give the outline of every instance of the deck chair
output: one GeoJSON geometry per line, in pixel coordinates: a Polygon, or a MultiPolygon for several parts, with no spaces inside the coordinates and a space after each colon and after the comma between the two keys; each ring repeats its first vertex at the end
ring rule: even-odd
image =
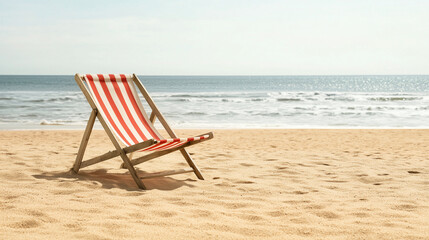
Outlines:
{"type": "Polygon", "coordinates": [[[185,148],[213,138],[213,133],[211,132],[194,137],[186,138],[178,138],[166,121],[141,82],[135,74],[130,75],[122,74],[88,74],[84,75],[76,74],[75,79],[86,98],[92,109],[78,152],[75,162],[70,171],[72,173],[77,174],[80,169],[115,157],[120,156],[123,161],[122,167],[127,168],[136,183],[140,189],[146,189],[141,179],[164,176],[183,173],[194,172],[198,179],[204,179],[199,169],[185,148]],[[180,151],[190,168],[154,173],[139,177],[134,166],[152,159],[165,155],[175,151],[180,151]],[[99,121],[116,149],[99,156],[83,161],[84,154],[96,117],[99,121]],[[136,90],[135,85],[139,89],[151,109],[151,113],[149,118],[144,109],[136,90]],[[163,138],[153,125],[156,119],[158,119],[169,135],[169,138],[163,138]],[[148,153],[133,160],[131,154],[137,151],[148,153]],[[125,147],[121,147],[120,142],[124,143],[125,147]]]}

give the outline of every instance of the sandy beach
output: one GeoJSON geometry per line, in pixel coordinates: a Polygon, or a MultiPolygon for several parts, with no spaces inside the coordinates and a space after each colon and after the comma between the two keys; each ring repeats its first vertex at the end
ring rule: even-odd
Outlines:
{"type": "MultiPolygon", "coordinates": [[[[83,131],[0,131],[0,239],[429,239],[429,130],[215,130],[213,140],[188,148],[206,180],[200,181],[191,173],[151,179],[143,181],[150,190],[140,191],[126,170],[120,169],[121,160],[116,158],[81,170],[78,176],[72,176],[67,173],[74,161],[83,131]]],[[[182,168],[187,164],[179,154],[174,153],[137,166],[140,173],[182,168]]],[[[103,131],[96,130],[91,137],[85,157],[92,157],[114,149],[103,131]]],[[[177,130],[179,136],[192,136],[207,130],[177,130]]]]}

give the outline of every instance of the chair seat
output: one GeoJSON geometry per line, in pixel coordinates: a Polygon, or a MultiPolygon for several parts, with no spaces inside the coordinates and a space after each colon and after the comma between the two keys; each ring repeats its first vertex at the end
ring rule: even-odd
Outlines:
{"type": "Polygon", "coordinates": [[[167,139],[157,140],[157,143],[141,150],[138,151],[161,151],[171,149],[182,146],[183,145],[189,142],[197,141],[205,139],[207,139],[211,136],[207,135],[202,135],[204,136],[185,138],[181,138],[167,139]]]}

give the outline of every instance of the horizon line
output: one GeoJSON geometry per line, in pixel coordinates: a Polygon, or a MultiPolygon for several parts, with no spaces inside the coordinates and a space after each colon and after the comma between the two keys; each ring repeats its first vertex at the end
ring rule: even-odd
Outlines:
{"type": "MultiPolygon", "coordinates": [[[[137,76],[172,76],[201,77],[210,76],[208,77],[223,76],[429,76],[429,72],[425,74],[214,74],[210,75],[210,74],[205,75],[199,74],[176,74],[178,75],[172,74],[136,74],[137,76]]],[[[0,76],[73,76],[76,74],[0,74],[0,76]]],[[[107,74],[105,73],[95,73],[98,74],[107,74]]],[[[107,73],[110,74],[118,74],[118,73],[107,73]]],[[[124,75],[126,73],[119,73],[124,75]]],[[[136,73],[132,73],[130,74],[134,74],[136,73]]]]}

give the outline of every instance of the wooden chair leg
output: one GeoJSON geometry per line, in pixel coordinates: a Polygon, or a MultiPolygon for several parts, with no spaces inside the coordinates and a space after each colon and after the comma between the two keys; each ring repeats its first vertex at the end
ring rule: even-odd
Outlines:
{"type": "Polygon", "coordinates": [[[190,167],[194,170],[194,172],[198,179],[203,180],[204,180],[203,176],[202,176],[201,172],[194,162],[189,153],[184,148],[180,150],[180,151],[190,167]]]}
{"type": "Polygon", "coordinates": [[[139,178],[135,169],[130,160],[126,154],[126,152],[120,146],[120,145],[109,128],[107,124],[101,115],[96,116],[98,117],[99,121],[103,127],[117,151],[119,151],[120,155],[120,156],[124,162],[126,168],[128,169],[134,180],[140,189],[146,189],[140,178],[139,178]]]}
{"type": "Polygon", "coordinates": [[[91,134],[95,120],[97,115],[97,111],[93,109],[93,111],[92,111],[89,119],[83,136],[82,139],[75,162],[72,168],[71,169],[71,173],[77,174],[80,168],[84,154],[91,134]]]}
{"type": "Polygon", "coordinates": [[[146,187],[145,186],[139,177],[136,170],[135,169],[130,160],[123,150],[121,150],[121,154],[120,155],[122,159],[124,162],[125,167],[128,169],[134,180],[140,189],[144,189],[145,191],[146,187]]]}

